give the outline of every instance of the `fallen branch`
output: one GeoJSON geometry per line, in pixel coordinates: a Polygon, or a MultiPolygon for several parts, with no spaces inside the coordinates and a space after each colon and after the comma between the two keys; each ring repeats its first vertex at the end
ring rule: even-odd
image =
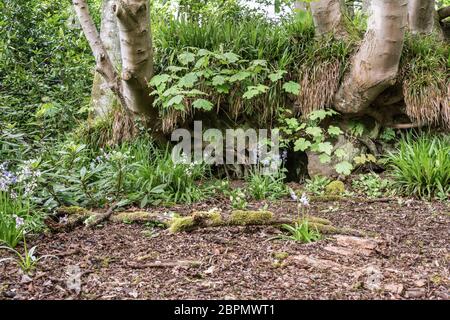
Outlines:
{"type": "Polygon", "coordinates": [[[441,21],[449,17],[450,17],[450,6],[446,6],[446,7],[441,8],[437,11],[438,13],[439,18],[441,21]]]}

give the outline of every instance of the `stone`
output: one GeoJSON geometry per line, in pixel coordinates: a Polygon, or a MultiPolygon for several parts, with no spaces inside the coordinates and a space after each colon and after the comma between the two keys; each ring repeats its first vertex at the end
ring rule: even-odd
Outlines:
{"type": "Polygon", "coordinates": [[[338,149],[342,149],[345,153],[344,157],[336,160],[336,157],[332,157],[332,161],[328,163],[321,163],[319,158],[320,154],[310,151],[306,152],[308,160],[308,172],[311,177],[318,175],[333,178],[337,178],[339,175],[334,168],[336,164],[342,161],[347,161],[352,163],[354,158],[359,155],[366,152],[366,148],[359,142],[353,139],[345,137],[344,135],[340,135],[335,143],[333,148],[333,152],[338,149]]]}

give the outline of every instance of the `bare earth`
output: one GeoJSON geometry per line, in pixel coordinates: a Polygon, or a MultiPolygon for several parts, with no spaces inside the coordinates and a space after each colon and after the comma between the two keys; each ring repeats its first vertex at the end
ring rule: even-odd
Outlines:
{"type": "MultiPolygon", "coordinates": [[[[41,261],[31,276],[24,276],[16,264],[11,261],[0,263],[0,299],[449,299],[449,285],[450,207],[448,203],[429,203],[418,201],[393,199],[389,201],[370,202],[350,201],[312,203],[309,213],[331,220],[335,226],[348,227],[368,232],[369,237],[330,236],[316,243],[308,244],[269,239],[280,232],[272,226],[206,228],[189,233],[169,234],[166,230],[156,229],[140,224],[106,223],[93,231],[80,228],[68,233],[42,235],[30,242],[29,247],[37,245],[37,255],[56,255],[41,261]],[[81,279],[81,287],[71,286],[70,278],[81,279]],[[166,265],[158,265],[159,261],[166,265]]],[[[178,206],[169,209],[175,212],[188,214],[193,210],[217,207],[226,212],[231,210],[227,200],[212,200],[192,206],[178,206]]],[[[287,200],[267,203],[268,209],[282,216],[296,216],[296,204],[287,200]]],[[[262,208],[266,202],[254,202],[249,207],[262,208]]],[[[0,258],[10,256],[6,251],[0,251],[0,258]]],[[[161,212],[170,210],[166,208],[156,208],[161,212]]]]}

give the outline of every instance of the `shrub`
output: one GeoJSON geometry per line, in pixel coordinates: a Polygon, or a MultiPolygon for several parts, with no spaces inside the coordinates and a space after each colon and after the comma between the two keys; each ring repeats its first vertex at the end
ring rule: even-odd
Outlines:
{"type": "Polygon", "coordinates": [[[394,186],[400,193],[430,199],[434,197],[442,199],[448,198],[450,191],[450,138],[447,136],[422,134],[416,135],[409,134],[403,137],[400,141],[396,152],[391,152],[388,157],[388,163],[390,170],[390,174],[394,181],[394,186]]]}
{"type": "Polygon", "coordinates": [[[353,189],[357,192],[368,196],[369,197],[374,197],[374,198],[383,196],[388,190],[391,184],[389,180],[383,179],[375,173],[367,173],[369,174],[360,175],[358,179],[352,181],[352,185],[353,189]]]}

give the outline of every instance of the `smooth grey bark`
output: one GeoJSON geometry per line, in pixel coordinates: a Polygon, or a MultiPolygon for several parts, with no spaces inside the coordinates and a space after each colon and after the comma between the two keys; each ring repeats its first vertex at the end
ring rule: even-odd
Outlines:
{"type": "Polygon", "coordinates": [[[151,79],[153,75],[153,53],[150,24],[149,0],[118,0],[113,8],[118,20],[119,34],[122,62],[123,93],[129,107],[135,113],[150,116],[155,115],[152,105],[152,100],[148,83],[151,79]]]}
{"type": "Polygon", "coordinates": [[[368,28],[363,41],[358,51],[352,60],[350,70],[344,79],[335,97],[335,109],[344,113],[362,113],[368,109],[370,105],[385,89],[394,84],[398,71],[400,59],[403,47],[405,31],[407,24],[407,0],[371,0],[370,14],[368,22],[368,28]]]}
{"type": "Polygon", "coordinates": [[[435,0],[409,0],[408,5],[408,23],[411,33],[416,34],[428,34],[432,32],[436,24],[435,9],[435,0]]]}
{"type": "Polygon", "coordinates": [[[109,89],[115,93],[125,108],[126,106],[125,100],[123,96],[120,80],[106,49],[102,41],[94,23],[90,15],[88,6],[85,0],[73,0],[73,4],[85,36],[90,46],[96,61],[96,70],[105,80],[109,89]]]}
{"type": "Polygon", "coordinates": [[[316,31],[316,35],[321,36],[327,34],[333,33],[335,36],[340,37],[344,36],[347,34],[344,21],[345,18],[344,13],[344,8],[345,4],[343,0],[319,0],[311,2],[310,6],[316,31]]]}
{"type": "MultiPolygon", "coordinates": [[[[115,0],[103,0],[100,33],[100,38],[110,58],[112,63],[116,70],[120,70],[121,61],[120,46],[118,31],[117,19],[113,11],[113,5],[115,4],[115,0]]],[[[94,77],[91,99],[91,103],[93,107],[93,117],[103,117],[109,114],[114,105],[117,101],[117,97],[108,87],[106,80],[97,72],[94,77]]]]}

